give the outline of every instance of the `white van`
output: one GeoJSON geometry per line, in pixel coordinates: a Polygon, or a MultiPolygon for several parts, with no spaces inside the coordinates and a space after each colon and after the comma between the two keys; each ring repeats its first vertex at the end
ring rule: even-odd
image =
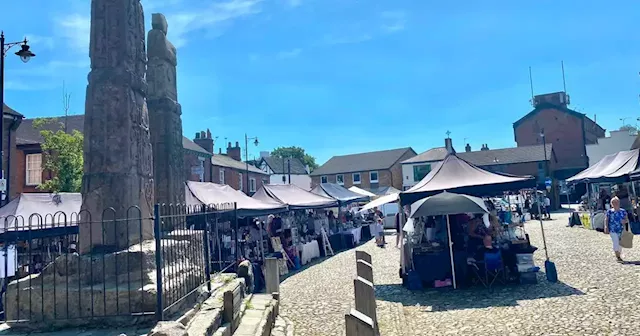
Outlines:
{"type": "Polygon", "coordinates": [[[387,203],[378,208],[382,211],[383,215],[384,215],[383,224],[384,229],[395,229],[395,216],[398,212],[398,207],[399,207],[398,203],[387,203]]]}

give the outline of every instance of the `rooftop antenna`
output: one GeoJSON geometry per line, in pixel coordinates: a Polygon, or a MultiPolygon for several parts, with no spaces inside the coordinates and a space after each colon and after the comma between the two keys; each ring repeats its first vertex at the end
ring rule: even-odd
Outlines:
{"type": "Polygon", "coordinates": [[[71,94],[70,94],[66,92],[65,82],[63,80],[63,100],[64,122],[64,132],[68,134],[68,117],[70,106],[70,102],[71,94]]]}
{"type": "Polygon", "coordinates": [[[563,89],[566,94],[566,83],[564,67],[564,63],[562,60],[561,62],[562,75],[563,85],[563,89]]]}
{"type": "Polygon", "coordinates": [[[530,65],[529,68],[529,73],[530,85],[531,97],[531,101],[530,101],[533,107],[534,106],[535,108],[534,94],[532,78],[532,69],[530,65]]]}

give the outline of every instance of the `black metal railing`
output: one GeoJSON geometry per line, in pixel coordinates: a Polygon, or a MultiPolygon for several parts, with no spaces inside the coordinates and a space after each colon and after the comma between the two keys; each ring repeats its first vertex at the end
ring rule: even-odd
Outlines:
{"type": "Polygon", "coordinates": [[[238,228],[237,211],[234,203],[225,204],[193,206],[179,205],[155,205],[152,213],[145,214],[136,206],[120,212],[110,208],[103,211],[98,218],[87,211],[68,214],[62,212],[44,215],[34,214],[26,218],[19,216],[0,217],[0,293],[2,297],[0,311],[0,322],[42,322],[67,320],[100,321],[123,321],[115,318],[136,316],[151,320],[163,319],[166,314],[194,302],[190,299],[210,290],[212,274],[231,270],[237,264],[239,248],[237,236],[238,228]]]}

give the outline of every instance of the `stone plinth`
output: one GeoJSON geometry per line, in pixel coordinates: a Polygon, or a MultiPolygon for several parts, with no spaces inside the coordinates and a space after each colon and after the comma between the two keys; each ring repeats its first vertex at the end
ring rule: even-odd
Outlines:
{"type": "MultiPolygon", "coordinates": [[[[150,240],[132,246],[128,249],[114,253],[98,255],[87,255],[69,254],[60,256],[39,274],[26,277],[10,283],[6,293],[6,316],[8,320],[24,320],[24,323],[13,323],[14,326],[41,329],[54,325],[58,327],[81,326],[89,324],[93,326],[129,325],[155,320],[157,297],[157,285],[155,259],[155,241],[150,240]]],[[[163,267],[163,292],[166,306],[191,291],[193,286],[204,280],[204,271],[202,247],[202,233],[196,233],[187,237],[177,234],[161,241],[164,260],[163,267]]]]}
{"type": "Polygon", "coordinates": [[[122,250],[140,241],[153,238],[152,211],[154,200],[153,163],[146,98],[147,86],[145,78],[146,68],[146,58],[143,9],[140,0],[92,0],[91,5],[91,24],[90,47],[91,70],[89,74],[85,105],[84,146],[84,172],[82,184],[83,203],[81,216],[79,248],[81,255],[102,248],[113,251],[122,250]],[[121,221],[116,224],[109,220],[127,218],[143,219],[121,221]],[[108,208],[113,208],[115,214],[109,212],[108,208]]]}

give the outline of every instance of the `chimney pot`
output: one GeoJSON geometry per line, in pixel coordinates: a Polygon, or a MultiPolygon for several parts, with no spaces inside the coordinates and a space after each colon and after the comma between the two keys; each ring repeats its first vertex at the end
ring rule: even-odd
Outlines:
{"type": "Polygon", "coordinates": [[[228,148],[232,148],[231,143],[232,142],[228,142],[228,148]]]}
{"type": "Polygon", "coordinates": [[[239,143],[237,140],[235,143],[235,147],[239,147],[239,143]]]}
{"type": "Polygon", "coordinates": [[[203,139],[207,138],[206,137],[206,135],[205,131],[201,131],[200,133],[200,137],[203,139]]]}
{"type": "Polygon", "coordinates": [[[195,139],[199,139],[200,138],[200,134],[198,131],[195,135],[195,139]]]}
{"type": "Polygon", "coordinates": [[[467,143],[465,147],[465,151],[467,152],[471,152],[471,148],[470,144],[467,143]]]}
{"type": "Polygon", "coordinates": [[[208,139],[211,139],[212,138],[211,133],[209,129],[207,129],[206,134],[208,139]]]}

